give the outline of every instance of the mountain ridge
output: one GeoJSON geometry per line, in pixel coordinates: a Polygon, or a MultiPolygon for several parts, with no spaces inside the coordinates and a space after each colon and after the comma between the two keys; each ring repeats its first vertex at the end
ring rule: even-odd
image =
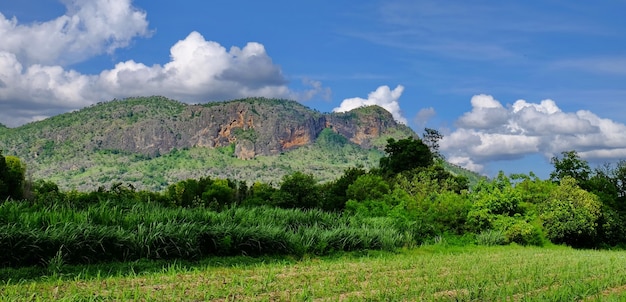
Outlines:
{"type": "Polygon", "coordinates": [[[152,96],[102,102],[73,112],[62,114],[14,128],[0,128],[0,147],[5,154],[16,155],[25,161],[34,178],[52,179],[65,188],[87,189],[119,181],[128,182],[139,188],[161,189],[167,184],[184,178],[201,176],[232,177],[252,182],[257,181],[276,182],[284,175],[298,169],[313,173],[322,181],[337,177],[346,168],[357,165],[368,168],[376,166],[388,138],[418,137],[412,129],[395,121],[390,113],[378,106],[363,107],[344,113],[322,113],[290,100],[251,98],[191,105],[158,96],[152,96]],[[167,171],[152,166],[157,162],[173,168],[167,171]],[[322,133],[326,143],[315,143],[322,133]],[[263,169],[271,171],[273,178],[263,173],[263,169]],[[156,179],[148,182],[142,178],[156,179]]]}

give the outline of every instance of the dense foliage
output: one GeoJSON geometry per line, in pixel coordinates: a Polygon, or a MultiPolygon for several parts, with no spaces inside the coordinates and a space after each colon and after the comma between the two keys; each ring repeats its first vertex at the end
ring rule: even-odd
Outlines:
{"type": "Polygon", "coordinates": [[[18,200],[23,198],[24,193],[25,179],[26,167],[20,160],[20,159],[14,156],[3,156],[1,149],[0,151],[0,199],[3,200],[9,198],[18,200]]]}
{"type": "Polygon", "coordinates": [[[392,250],[403,245],[403,236],[390,225],[373,219],[363,219],[315,210],[302,211],[266,207],[244,208],[230,208],[217,212],[198,207],[187,208],[169,207],[153,202],[136,202],[127,199],[120,201],[110,200],[81,205],[73,205],[67,202],[58,203],[53,206],[33,205],[13,201],[0,204],[0,266],[47,265],[56,259],[68,264],[89,263],[108,261],[128,261],[140,259],[186,259],[193,260],[212,255],[245,255],[280,254],[287,255],[326,254],[333,251],[345,251],[367,249],[379,249],[392,250]]]}
{"type": "MultiPolygon", "coordinates": [[[[333,181],[321,183],[312,175],[296,171],[283,177],[279,184],[204,177],[176,182],[160,192],[137,190],[131,185],[119,183],[90,192],[62,191],[52,181],[24,181],[25,168],[16,157],[0,157],[0,192],[6,200],[0,207],[0,264],[10,266],[47,264],[55,259],[73,263],[88,263],[116,260],[175,258],[196,259],[209,255],[314,254],[363,249],[392,249],[417,245],[444,237],[457,238],[466,243],[493,245],[514,243],[540,246],[550,242],[578,247],[598,247],[619,246],[625,244],[626,200],[626,163],[622,162],[593,170],[573,150],[553,159],[555,170],[549,180],[541,180],[533,174],[505,176],[502,172],[492,180],[482,180],[470,187],[467,177],[451,173],[443,167],[443,160],[431,153],[437,141],[430,141],[428,146],[419,139],[408,138],[397,141],[389,140],[385,155],[380,161],[380,167],[368,170],[362,167],[348,168],[333,181]]],[[[333,145],[333,137],[328,136],[325,143],[333,145]]]]}

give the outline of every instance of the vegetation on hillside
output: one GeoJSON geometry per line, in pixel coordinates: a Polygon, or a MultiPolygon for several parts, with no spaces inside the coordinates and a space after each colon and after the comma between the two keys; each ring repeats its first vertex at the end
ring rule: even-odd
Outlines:
{"type": "Polygon", "coordinates": [[[322,114],[294,101],[260,98],[252,98],[199,105],[189,105],[165,98],[154,96],[102,102],[75,112],[63,114],[15,128],[0,128],[0,147],[5,154],[19,157],[29,168],[29,178],[53,180],[63,190],[94,190],[101,186],[109,187],[119,181],[129,183],[138,189],[159,191],[178,181],[206,176],[244,180],[250,183],[257,181],[277,184],[283,176],[298,171],[312,174],[322,182],[333,180],[347,168],[360,165],[368,169],[377,165],[388,138],[403,138],[415,134],[409,127],[395,124],[389,113],[380,108],[362,108],[346,113],[322,114]],[[346,138],[346,135],[354,135],[358,124],[366,121],[385,131],[362,140],[364,145],[358,145],[346,138]],[[293,148],[281,149],[280,142],[292,139],[287,135],[308,130],[310,142],[293,148]],[[323,118],[334,124],[345,118],[342,128],[325,127],[323,118]],[[239,150],[246,149],[254,152],[254,156],[243,158],[237,157],[239,150]]]}

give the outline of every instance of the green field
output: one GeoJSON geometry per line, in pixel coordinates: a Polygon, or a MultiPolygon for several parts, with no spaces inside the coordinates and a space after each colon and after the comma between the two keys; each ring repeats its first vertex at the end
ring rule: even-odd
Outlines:
{"type": "MultiPolygon", "coordinates": [[[[207,301],[448,301],[623,301],[626,297],[626,251],[577,250],[563,247],[522,247],[517,245],[493,247],[454,247],[441,243],[397,252],[374,252],[342,253],[324,257],[284,258],[216,257],[196,262],[139,262],[93,266],[68,266],[47,276],[26,280],[4,280],[0,290],[0,298],[4,301],[111,301],[134,300],[207,301]]],[[[16,276],[30,273],[27,268],[2,271],[16,276]]]]}

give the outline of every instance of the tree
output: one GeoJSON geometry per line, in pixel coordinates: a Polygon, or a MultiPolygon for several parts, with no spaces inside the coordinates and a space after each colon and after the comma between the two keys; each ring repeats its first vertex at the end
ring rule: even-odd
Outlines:
{"type": "Polygon", "coordinates": [[[377,175],[369,174],[365,174],[358,177],[352,184],[347,187],[346,194],[347,198],[358,201],[373,200],[381,199],[390,192],[390,187],[381,176],[377,175]]]}
{"type": "Polygon", "coordinates": [[[626,160],[622,160],[617,163],[614,174],[615,185],[616,185],[618,192],[618,197],[622,200],[622,204],[626,204],[623,199],[626,199],[626,160]]]}
{"type": "Polygon", "coordinates": [[[434,157],[443,159],[443,155],[440,154],[439,149],[439,141],[443,138],[443,134],[442,134],[438,131],[434,129],[429,128],[425,128],[424,131],[423,136],[423,140],[424,144],[426,144],[433,155],[434,157]]]}
{"type": "Polygon", "coordinates": [[[210,206],[218,208],[218,209],[228,205],[234,202],[235,198],[236,191],[230,186],[228,180],[222,179],[215,179],[211,184],[207,186],[202,194],[202,200],[205,206],[210,206]]]}
{"type": "Polygon", "coordinates": [[[587,161],[581,159],[575,150],[570,151],[561,152],[562,158],[554,156],[551,161],[555,169],[550,175],[550,179],[557,182],[568,176],[572,177],[580,184],[584,186],[587,181],[588,181],[591,174],[591,170],[587,162],[587,161]]]}
{"type": "Polygon", "coordinates": [[[471,208],[468,214],[468,226],[473,230],[477,232],[484,231],[493,228],[493,223],[501,217],[512,217],[518,214],[522,214],[519,205],[522,200],[520,192],[514,189],[509,178],[501,171],[495,179],[489,182],[481,181],[475,187],[470,197],[472,204],[471,208]]]}
{"type": "Polygon", "coordinates": [[[305,209],[318,207],[318,204],[320,200],[320,189],[313,175],[303,173],[298,171],[289,175],[285,175],[282,180],[279,191],[278,191],[272,196],[278,206],[289,208],[301,208],[305,209]]]}
{"type": "Polygon", "coordinates": [[[602,203],[613,208],[617,207],[617,202],[619,194],[619,190],[616,178],[616,172],[609,164],[605,164],[604,166],[594,169],[593,175],[584,183],[583,189],[592,193],[593,193],[599,197],[602,203]]]}
{"type": "Polygon", "coordinates": [[[242,204],[249,206],[253,206],[268,205],[272,203],[272,196],[277,190],[269,184],[260,182],[256,182],[251,185],[249,194],[242,204]]]}
{"type": "Polygon", "coordinates": [[[173,205],[186,207],[190,207],[196,202],[200,200],[200,197],[203,191],[197,180],[193,179],[187,179],[168,186],[167,192],[166,194],[173,205]]]}
{"type": "Polygon", "coordinates": [[[4,199],[9,198],[16,200],[23,198],[24,190],[26,167],[17,156],[3,156],[0,151],[0,198],[4,199]]]}
{"type": "Polygon", "coordinates": [[[459,193],[469,189],[469,181],[466,176],[459,175],[455,175],[446,170],[440,162],[427,167],[419,167],[412,170],[404,171],[398,174],[406,177],[414,182],[419,181],[422,179],[428,182],[434,182],[438,185],[437,190],[438,192],[450,190],[459,193]]]}
{"type": "Polygon", "coordinates": [[[410,170],[420,167],[427,167],[433,164],[433,155],[427,145],[422,142],[422,140],[409,137],[410,138],[402,139],[397,141],[392,138],[388,139],[388,143],[384,150],[388,155],[380,159],[380,168],[383,175],[388,176],[395,175],[403,171],[410,170]]]}
{"type": "Polygon", "coordinates": [[[9,194],[8,190],[9,188],[7,183],[9,175],[9,173],[5,158],[2,154],[2,150],[0,150],[0,201],[2,201],[8,198],[9,194]]]}
{"type": "Polygon", "coordinates": [[[348,199],[346,194],[348,187],[354,183],[358,177],[366,174],[366,172],[362,166],[355,167],[344,170],[344,174],[334,181],[323,184],[322,190],[323,198],[322,209],[329,211],[343,210],[348,199]]]}
{"type": "Polygon", "coordinates": [[[543,205],[540,217],[542,221],[547,238],[553,242],[558,244],[562,243],[577,247],[588,247],[593,245],[598,231],[598,222],[602,214],[601,210],[602,205],[597,196],[582,189],[577,185],[577,181],[572,177],[568,175],[561,179],[560,185],[552,192],[550,198],[547,203],[543,205]]]}

